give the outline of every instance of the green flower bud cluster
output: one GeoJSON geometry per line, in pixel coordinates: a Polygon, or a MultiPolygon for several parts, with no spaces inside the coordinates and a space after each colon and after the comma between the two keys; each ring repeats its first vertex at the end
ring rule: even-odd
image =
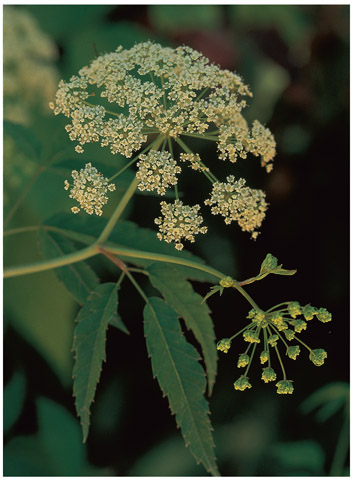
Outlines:
{"type": "Polygon", "coordinates": [[[292,381],[287,379],[281,356],[284,350],[285,356],[295,361],[301,353],[301,346],[309,350],[309,359],[316,366],[322,366],[327,356],[327,352],[322,349],[311,349],[296,335],[306,329],[309,321],[314,317],[323,322],[331,321],[331,314],[324,308],[318,309],[310,305],[302,306],[297,302],[285,302],[266,311],[254,308],[248,312],[247,318],[251,322],[231,337],[220,340],[217,345],[217,349],[227,353],[231,347],[232,341],[241,334],[248,345],[245,351],[238,356],[237,368],[247,367],[245,371],[233,385],[236,390],[243,391],[252,387],[248,375],[258,343],[263,345],[259,358],[262,365],[267,364],[262,370],[261,378],[265,383],[276,382],[277,374],[271,365],[271,358],[276,359],[280,365],[283,377],[276,385],[278,394],[292,394],[294,390],[292,381]],[[292,341],[299,344],[288,344],[292,341]],[[302,314],[305,320],[299,318],[302,314]]]}

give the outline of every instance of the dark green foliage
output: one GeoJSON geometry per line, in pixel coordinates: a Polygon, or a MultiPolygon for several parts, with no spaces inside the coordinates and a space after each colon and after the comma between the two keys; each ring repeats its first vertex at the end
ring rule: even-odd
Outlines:
{"type": "MultiPolygon", "coordinates": [[[[68,290],[79,304],[83,304],[92,290],[94,290],[99,283],[99,280],[94,271],[90,268],[88,264],[84,262],[78,262],[56,269],[57,276],[64,284],[68,290]]],[[[76,251],[74,244],[66,237],[58,233],[42,229],[40,231],[40,244],[43,255],[47,259],[59,257],[76,251]]]]}
{"type": "Polygon", "coordinates": [[[157,378],[163,392],[168,398],[171,411],[176,417],[176,422],[180,428],[186,444],[198,463],[201,462],[210,474],[219,475],[215,459],[211,425],[210,421],[208,404],[203,395],[206,387],[206,381],[204,372],[199,362],[199,355],[192,345],[188,343],[182,334],[177,314],[170,306],[161,299],[152,297],[144,310],[144,329],[147,345],[148,353],[151,358],[153,373],[157,378]]]}
{"type": "Polygon", "coordinates": [[[149,277],[153,286],[161,292],[167,302],[184,320],[188,329],[191,329],[201,346],[207,373],[209,393],[211,395],[217,372],[217,352],[215,342],[215,337],[212,319],[209,315],[210,311],[206,303],[202,303],[202,297],[194,291],[191,285],[180,271],[173,266],[162,263],[154,263],[148,267],[149,277]]]}
{"type": "Polygon", "coordinates": [[[92,292],[76,318],[77,326],[74,333],[74,340],[73,347],[75,358],[75,364],[73,373],[74,379],[74,395],[76,399],[76,408],[82,424],[84,442],[88,435],[90,421],[90,406],[94,399],[97,384],[99,380],[102,367],[102,363],[106,357],[105,351],[106,331],[109,323],[116,313],[118,300],[117,297],[118,285],[113,283],[107,283],[99,286],[92,292]]]}

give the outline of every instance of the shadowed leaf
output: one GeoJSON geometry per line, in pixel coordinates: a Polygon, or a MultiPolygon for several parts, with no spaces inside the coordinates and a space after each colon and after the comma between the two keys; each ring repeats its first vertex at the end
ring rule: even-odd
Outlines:
{"type": "Polygon", "coordinates": [[[191,329],[201,346],[207,373],[209,393],[211,395],[217,371],[217,354],[213,324],[212,320],[209,314],[210,311],[206,303],[202,303],[203,298],[194,291],[190,283],[186,280],[184,275],[177,270],[174,266],[162,263],[155,263],[148,267],[149,277],[153,286],[161,292],[167,302],[184,320],[188,329],[191,329]]]}
{"type": "Polygon", "coordinates": [[[106,358],[105,350],[106,332],[109,323],[116,313],[118,301],[117,297],[118,285],[113,283],[106,283],[98,286],[90,295],[76,318],[77,325],[74,334],[74,339],[73,348],[75,356],[75,362],[73,374],[74,380],[74,395],[76,399],[76,405],[77,413],[80,418],[83,431],[83,438],[85,442],[88,435],[90,420],[90,406],[94,399],[97,384],[99,380],[102,367],[102,363],[106,358]]]}
{"type": "MultiPolygon", "coordinates": [[[[99,280],[95,273],[87,263],[83,262],[77,262],[54,270],[55,271],[60,281],[62,281],[70,293],[79,304],[83,304],[86,300],[91,291],[95,289],[99,283],[99,280]]],[[[74,244],[66,237],[56,232],[40,229],[40,244],[41,250],[45,258],[49,259],[59,257],[66,254],[72,253],[76,251],[74,244]]]]}
{"type": "Polygon", "coordinates": [[[202,463],[207,471],[214,475],[219,475],[215,459],[208,404],[203,395],[206,387],[206,381],[204,372],[199,362],[199,354],[192,345],[188,343],[182,334],[177,314],[162,299],[153,297],[149,301],[144,310],[144,329],[147,345],[148,353],[151,358],[153,373],[157,379],[163,392],[168,398],[171,411],[175,415],[177,424],[180,428],[186,444],[198,463],[202,463]]]}

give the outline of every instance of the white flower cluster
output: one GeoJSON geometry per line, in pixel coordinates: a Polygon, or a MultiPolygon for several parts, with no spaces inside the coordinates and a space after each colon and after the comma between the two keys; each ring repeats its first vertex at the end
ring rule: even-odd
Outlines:
{"type": "Polygon", "coordinates": [[[219,214],[225,217],[225,223],[229,224],[233,221],[237,221],[242,230],[252,233],[252,238],[255,239],[259,233],[254,230],[260,227],[265,215],[267,208],[267,204],[265,200],[265,193],[261,190],[252,189],[246,186],[246,181],[242,178],[236,181],[234,175],[229,175],[226,183],[218,182],[214,183],[210,198],[211,199],[205,200],[205,204],[211,206],[211,210],[214,215],[219,214]]]}
{"type": "Polygon", "coordinates": [[[180,154],[180,160],[183,162],[189,162],[190,164],[189,166],[194,170],[202,172],[205,171],[209,171],[209,168],[204,165],[201,161],[200,155],[197,153],[184,153],[180,154]]]}
{"type": "MultiPolygon", "coordinates": [[[[87,142],[101,142],[101,146],[110,146],[112,153],[121,153],[127,157],[140,148],[147,138],[146,134],[153,131],[174,138],[187,134],[196,133],[202,135],[213,125],[218,127],[219,137],[215,139],[221,159],[228,158],[234,163],[237,155],[244,156],[252,134],[240,112],[247,105],[242,96],[251,96],[251,92],[238,75],[212,64],[200,53],[186,46],[174,49],[147,41],[126,50],[119,46],[115,52],[99,56],[90,65],[82,68],[77,76],[72,76],[69,82],[60,81],[55,103],[50,104],[56,114],[62,113],[73,120],[68,129],[72,140],[78,141],[81,147],[87,142]],[[118,110],[109,110],[89,103],[93,95],[95,104],[100,103],[100,97],[115,105],[118,110]]],[[[264,155],[258,143],[252,147],[258,155],[264,155]]],[[[271,149],[266,154],[270,157],[271,149]]]]}
{"type": "Polygon", "coordinates": [[[48,101],[53,98],[58,82],[58,74],[54,63],[58,56],[57,48],[48,36],[41,31],[34,17],[26,11],[16,6],[4,5],[3,10],[3,83],[4,105],[4,118],[11,121],[25,125],[31,124],[31,110],[38,105],[42,108],[48,110],[48,101]]]}
{"type": "MultiPolygon", "coordinates": [[[[212,64],[200,53],[188,47],[169,48],[147,41],[126,50],[119,46],[115,52],[102,55],[83,68],[67,82],[61,80],[54,102],[50,105],[56,115],[63,114],[71,120],[66,129],[71,140],[77,142],[76,151],[82,153],[84,144],[95,142],[129,158],[147,142],[148,136],[155,135],[163,151],[150,150],[147,154],[140,154],[137,168],[138,188],[164,195],[167,188],[177,185],[180,168],[173,156],[174,140],[180,149],[178,160],[204,175],[214,184],[211,195],[205,204],[211,206],[212,213],[224,215],[226,224],[237,221],[243,231],[250,232],[255,239],[267,208],[264,192],[246,187],[244,179],[235,180],[235,176],[229,176],[226,183],[218,182],[214,174],[202,161],[199,154],[192,151],[182,138],[191,136],[215,142],[219,159],[235,163],[240,158],[246,158],[248,153],[260,158],[261,164],[269,173],[276,150],[275,141],[270,131],[256,120],[250,129],[241,111],[246,107],[245,98],[253,95],[238,75],[212,64]],[[164,150],[168,142],[169,152],[164,150]]],[[[159,225],[158,237],[168,242],[174,242],[177,249],[183,249],[182,240],[194,241],[194,235],[207,232],[206,227],[201,227],[203,219],[198,213],[200,206],[186,207],[179,199],[176,191],[177,199],[174,204],[161,203],[162,215],[154,221],[159,225]]],[[[127,166],[136,161],[136,157],[127,166]]]]}
{"type": "MultiPolygon", "coordinates": [[[[98,172],[98,170],[89,163],[87,163],[84,168],[79,171],[73,170],[72,173],[72,177],[74,181],[74,185],[72,185],[65,179],[64,186],[65,190],[70,190],[69,197],[76,200],[84,211],[90,215],[94,214],[101,216],[102,214],[102,207],[107,203],[108,199],[106,195],[107,191],[111,192],[115,190],[115,184],[108,184],[108,179],[103,177],[102,173],[98,172]]],[[[80,208],[76,206],[70,208],[74,214],[79,213],[80,208]]]]}
{"type": "Polygon", "coordinates": [[[198,233],[207,234],[207,227],[201,225],[203,221],[202,216],[198,214],[200,207],[198,204],[191,207],[183,204],[181,200],[175,200],[174,204],[169,204],[164,201],[161,204],[161,210],[162,216],[155,219],[155,223],[159,226],[159,232],[157,235],[160,240],[164,240],[169,243],[175,242],[175,248],[181,251],[183,247],[182,240],[187,240],[191,242],[195,242],[195,237],[198,233]]]}
{"type": "Polygon", "coordinates": [[[137,164],[138,170],[136,176],[140,182],[138,185],[138,189],[142,191],[146,190],[151,191],[156,190],[159,195],[164,195],[167,189],[174,185],[176,185],[178,180],[176,175],[181,172],[181,168],[177,164],[175,160],[171,158],[170,153],[165,151],[155,151],[151,150],[148,154],[143,154],[139,156],[140,161],[137,164]]]}

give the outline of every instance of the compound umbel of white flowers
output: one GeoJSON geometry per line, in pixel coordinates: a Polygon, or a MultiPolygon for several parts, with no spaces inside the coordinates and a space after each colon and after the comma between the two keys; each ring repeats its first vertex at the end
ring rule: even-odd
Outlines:
{"type": "MultiPolygon", "coordinates": [[[[271,171],[276,146],[274,138],[268,129],[255,120],[250,129],[242,114],[247,98],[253,96],[240,76],[211,63],[200,53],[186,46],[181,46],[174,49],[147,41],[126,50],[119,46],[115,52],[99,56],[67,81],[61,80],[55,99],[50,105],[55,114],[63,114],[71,120],[66,129],[71,140],[77,142],[76,151],[83,154],[85,144],[99,142],[102,147],[108,146],[113,154],[120,154],[130,159],[134,152],[139,152],[153,134],[162,139],[160,146],[161,152],[147,155],[138,154],[134,159],[127,163],[127,167],[139,160],[137,177],[140,181],[138,189],[155,190],[163,196],[168,188],[175,186],[176,201],[180,202],[177,185],[177,176],[181,171],[180,162],[203,174],[213,185],[211,196],[204,204],[212,206],[212,213],[224,215],[226,224],[236,220],[242,229],[256,238],[267,208],[264,192],[245,186],[245,179],[227,176],[227,183],[219,182],[215,176],[197,152],[193,152],[185,142],[190,137],[213,141],[216,145],[216,156],[222,160],[228,160],[234,165],[239,158],[246,159],[248,152],[259,158],[262,166],[271,171]],[[174,147],[178,149],[175,160],[174,147]]],[[[174,241],[177,248],[182,249],[181,237],[193,241],[195,236],[192,231],[182,237],[180,232],[175,239],[160,230],[160,234],[166,241],[174,241]]],[[[174,203],[168,209],[162,202],[162,214],[173,211],[174,203]]],[[[196,233],[204,233],[206,228],[196,228],[196,233]]],[[[159,225],[164,225],[165,220],[161,218],[159,225]]],[[[186,206],[185,211],[194,207],[186,206]]]]}

